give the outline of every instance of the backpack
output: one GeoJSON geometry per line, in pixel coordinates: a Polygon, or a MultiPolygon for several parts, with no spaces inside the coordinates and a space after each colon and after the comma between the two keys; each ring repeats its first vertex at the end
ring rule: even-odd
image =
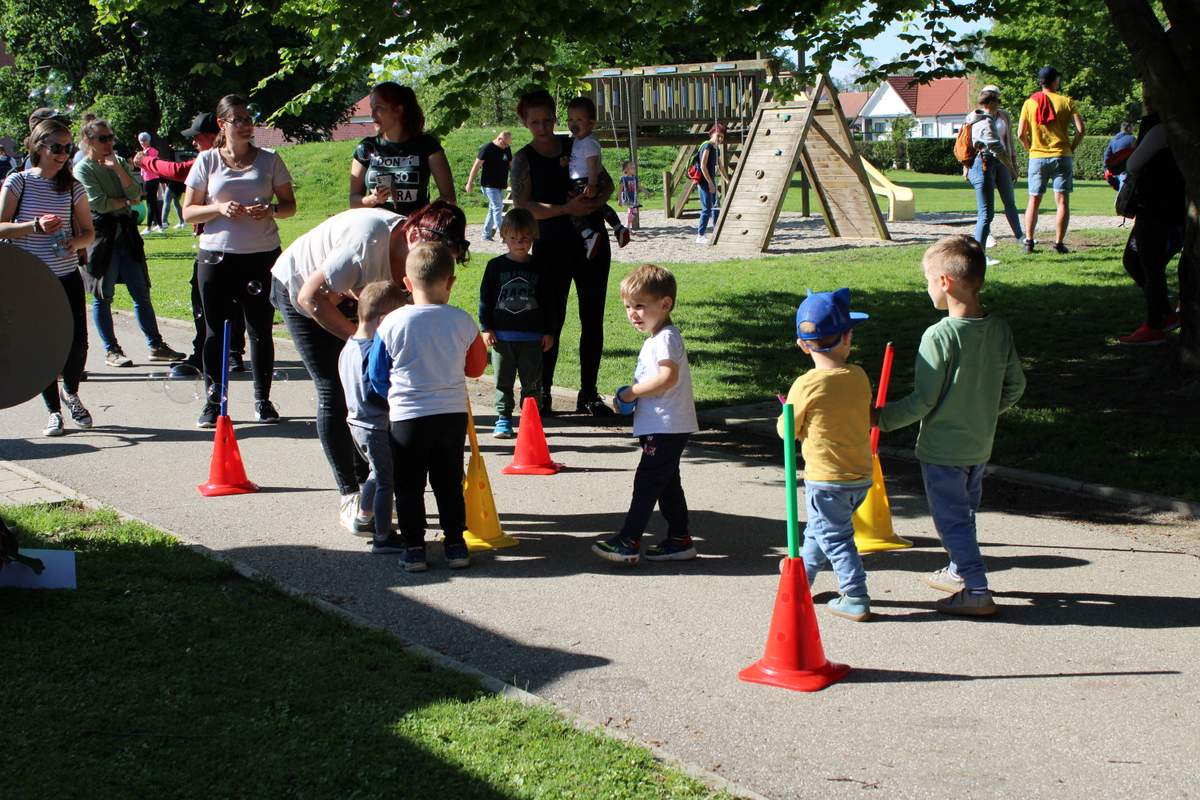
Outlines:
{"type": "Polygon", "coordinates": [[[956,137],[953,149],[953,153],[956,160],[963,166],[970,167],[973,163],[976,156],[976,150],[974,146],[972,131],[973,125],[969,123],[962,125],[956,137]]]}
{"type": "Polygon", "coordinates": [[[711,143],[705,142],[697,150],[692,162],[687,171],[687,175],[692,182],[697,185],[705,181],[700,164],[704,148],[711,143]]]}

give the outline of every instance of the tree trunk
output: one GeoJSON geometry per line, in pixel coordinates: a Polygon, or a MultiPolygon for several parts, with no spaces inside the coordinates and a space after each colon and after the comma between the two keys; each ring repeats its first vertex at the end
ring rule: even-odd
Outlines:
{"type": "Polygon", "coordinates": [[[1195,87],[1200,86],[1200,5],[1199,0],[1163,0],[1163,7],[1170,23],[1169,29],[1164,30],[1148,0],[1105,0],[1115,26],[1129,50],[1149,93],[1155,110],[1161,115],[1175,160],[1185,179],[1189,206],[1184,248],[1179,267],[1181,326],[1179,365],[1184,372],[1200,375],[1200,215],[1200,105],[1195,102],[1195,87]]]}

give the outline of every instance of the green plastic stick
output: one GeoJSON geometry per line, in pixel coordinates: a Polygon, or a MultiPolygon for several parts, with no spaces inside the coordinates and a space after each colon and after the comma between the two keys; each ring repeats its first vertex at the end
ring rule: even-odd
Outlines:
{"type": "Polygon", "coordinates": [[[784,404],[783,408],[784,424],[785,478],[787,490],[787,529],[788,557],[794,559],[799,557],[796,457],[795,422],[793,404],[784,404]]]}

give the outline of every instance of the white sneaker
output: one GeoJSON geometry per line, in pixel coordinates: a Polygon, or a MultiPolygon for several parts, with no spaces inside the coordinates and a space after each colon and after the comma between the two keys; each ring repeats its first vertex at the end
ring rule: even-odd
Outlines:
{"type": "Polygon", "coordinates": [[[709,240],[706,236],[702,235],[697,235],[695,243],[699,245],[709,245],[709,240]]]}
{"type": "Polygon", "coordinates": [[[359,512],[360,497],[358,493],[340,496],[340,504],[339,521],[343,528],[356,535],[372,535],[374,527],[373,519],[360,517],[359,512]]]}
{"type": "Polygon", "coordinates": [[[175,227],[177,228],[175,229],[182,229],[188,226],[183,222],[179,222],[175,227]]]}
{"type": "Polygon", "coordinates": [[[58,412],[51,412],[42,435],[49,437],[63,436],[65,432],[62,414],[58,412]]]}
{"type": "Polygon", "coordinates": [[[998,259],[996,259],[989,257],[985,257],[986,266],[992,266],[997,265],[1001,263],[998,259]]]}
{"type": "Polygon", "coordinates": [[[75,424],[81,429],[90,429],[93,425],[93,420],[90,414],[79,398],[77,394],[70,394],[64,388],[60,392],[60,396],[63,402],[66,406],[75,424]]]}
{"type": "Polygon", "coordinates": [[[986,239],[985,245],[985,249],[990,249],[996,246],[996,241],[993,235],[989,233],[986,239]]]}

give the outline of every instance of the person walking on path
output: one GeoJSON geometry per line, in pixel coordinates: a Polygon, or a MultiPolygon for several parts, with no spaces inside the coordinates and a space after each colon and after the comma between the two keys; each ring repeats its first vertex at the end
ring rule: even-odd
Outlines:
{"type": "Polygon", "coordinates": [[[105,363],[112,367],[129,367],[134,363],[123,351],[115,333],[111,307],[116,283],[124,283],[133,301],[134,314],[149,349],[149,360],[156,362],[181,361],[185,356],[166,345],[159,330],[150,294],[150,279],[143,243],[132,207],[142,198],[142,190],[131,164],[114,153],[114,135],[106,119],[92,119],[83,126],[81,140],[88,156],[74,166],[74,174],[87,191],[95,232],[95,245],[88,260],[86,283],[93,296],[92,310],[93,322],[106,351],[105,363]]]}
{"type": "MultiPolygon", "coordinates": [[[[1019,213],[1015,202],[1013,184],[1017,173],[1011,131],[1011,120],[1000,104],[999,87],[989,84],[979,91],[977,108],[966,116],[965,124],[971,126],[971,134],[976,156],[972,166],[964,169],[964,177],[975,187],[977,204],[976,238],[986,250],[989,241],[994,241],[991,235],[991,225],[994,215],[994,189],[999,192],[1010,227],[1018,243],[1024,238],[1019,213]]],[[[988,258],[988,265],[999,263],[996,259],[988,258]]]]}
{"type": "MultiPolygon", "coordinates": [[[[147,209],[147,214],[144,234],[164,231],[162,223],[162,204],[160,196],[161,180],[157,175],[141,168],[141,174],[147,209]]],[[[148,132],[140,132],[138,136],[139,151],[144,157],[155,158],[159,157],[159,152],[152,144],[152,135],[148,132]]]]}
{"type": "MultiPolygon", "coordinates": [[[[72,144],[70,128],[58,121],[49,119],[35,125],[25,144],[33,165],[30,170],[13,172],[5,178],[0,195],[0,237],[42,260],[59,281],[68,300],[72,319],[71,345],[61,371],[62,385],[61,396],[57,379],[41,393],[49,415],[43,434],[47,436],[63,436],[62,402],[66,403],[73,421],[81,429],[92,428],[92,416],[78,397],[79,385],[84,369],[87,350],[86,304],[84,287],[78,267],[78,251],[87,247],[93,240],[92,219],[86,191],[73,175],[69,164],[72,144]]],[[[27,331],[28,336],[37,336],[37,331],[27,331]]],[[[19,287],[10,286],[9,291],[20,291],[19,287]]]]}
{"type": "Polygon", "coordinates": [[[554,296],[557,307],[551,310],[557,326],[554,344],[543,356],[542,395],[541,409],[544,416],[553,415],[551,392],[571,282],[575,282],[581,331],[579,343],[580,388],[575,410],[600,418],[613,416],[614,412],[600,397],[597,385],[604,335],[604,311],[611,260],[611,250],[606,236],[601,238],[593,258],[588,260],[583,241],[570,220],[574,216],[591,213],[596,230],[604,225],[598,213],[610,196],[603,191],[590,198],[579,195],[567,199],[572,184],[568,168],[572,137],[555,135],[556,103],[548,91],[538,90],[521,96],[516,113],[533,136],[533,141],[513,155],[511,181],[514,206],[529,210],[538,222],[539,236],[534,245],[534,256],[549,264],[558,276],[554,296]]]}
{"type": "Polygon", "coordinates": [[[372,118],[377,130],[377,136],[363,138],[354,152],[350,170],[349,207],[386,208],[404,217],[430,204],[429,183],[431,176],[436,183],[440,199],[452,204],[457,202],[450,166],[440,142],[434,137],[424,132],[425,117],[412,88],[388,81],[375,85],[369,96],[372,118]]]}
{"type": "Polygon", "coordinates": [[[1054,189],[1056,207],[1054,251],[1061,254],[1069,253],[1064,241],[1069,222],[1069,196],[1073,187],[1073,154],[1083,139],[1085,132],[1084,122],[1072,99],[1059,93],[1061,78],[1055,67],[1047,66],[1039,70],[1038,81],[1041,89],[1030,96],[1023,105],[1018,128],[1018,137],[1029,153],[1028,176],[1029,199],[1025,219],[1026,237],[1024,244],[1027,254],[1035,251],[1034,237],[1041,200],[1048,186],[1054,189]],[[1073,123],[1075,133],[1073,139],[1069,131],[1073,123]]]}
{"type": "Polygon", "coordinates": [[[504,194],[508,186],[509,172],[512,158],[511,145],[512,137],[510,131],[501,131],[494,139],[481,147],[472,166],[465,185],[465,192],[469,195],[473,189],[473,182],[481,169],[480,187],[488,202],[488,208],[483,227],[482,238],[486,241],[492,241],[502,222],[504,194]]]}
{"type": "Polygon", "coordinates": [[[205,225],[199,241],[197,276],[206,329],[203,357],[205,379],[210,391],[195,425],[202,428],[215,427],[225,386],[221,386],[224,321],[243,315],[250,341],[256,420],[265,423],[279,422],[279,414],[269,399],[274,365],[273,310],[269,297],[270,271],[280,253],[280,238],[276,219],[290,217],[297,211],[291,176],[283,160],[273,151],[253,145],[254,121],[247,111],[247,101],[239,95],[226,95],[217,104],[216,115],[220,131],[213,148],[199,154],[187,177],[184,212],[187,222],[205,225]]]}

